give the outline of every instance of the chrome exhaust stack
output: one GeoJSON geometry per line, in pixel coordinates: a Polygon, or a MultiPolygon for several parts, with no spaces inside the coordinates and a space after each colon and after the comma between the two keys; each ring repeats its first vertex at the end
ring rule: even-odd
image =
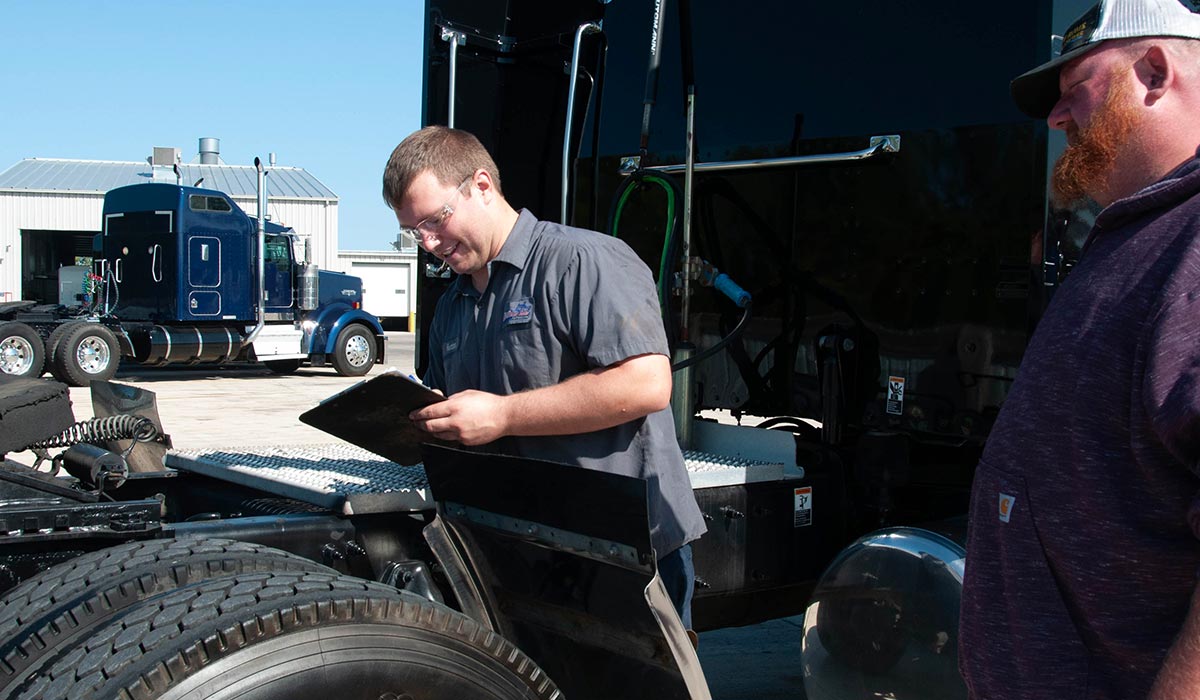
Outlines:
{"type": "Polygon", "coordinates": [[[257,193],[258,197],[257,234],[257,283],[256,324],[242,342],[242,348],[251,344],[265,325],[265,224],[267,204],[266,172],[260,159],[256,156],[254,163],[257,173],[257,193]]]}

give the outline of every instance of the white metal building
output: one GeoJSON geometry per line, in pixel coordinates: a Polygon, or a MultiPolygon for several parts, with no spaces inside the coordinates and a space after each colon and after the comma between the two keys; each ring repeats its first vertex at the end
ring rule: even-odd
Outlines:
{"type": "MultiPolygon", "coordinates": [[[[0,174],[0,301],[22,299],[57,300],[56,271],[59,266],[75,264],[73,257],[90,257],[91,238],[101,230],[103,196],[108,190],[131,184],[157,181],[199,186],[226,192],[249,216],[257,216],[257,172],[253,166],[227,165],[211,152],[204,163],[179,163],[178,149],[154,148],[155,156],[142,162],[94,161],[35,158],[22,160],[0,174]]],[[[312,240],[312,260],[325,269],[340,269],[343,265],[338,259],[338,196],[303,168],[277,166],[268,168],[269,220],[289,227],[312,240]]]]}

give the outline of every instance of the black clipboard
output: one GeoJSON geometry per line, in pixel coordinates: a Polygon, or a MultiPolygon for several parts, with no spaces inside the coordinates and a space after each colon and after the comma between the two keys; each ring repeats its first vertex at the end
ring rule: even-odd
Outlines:
{"type": "Polygon", "coordinates": [[[407,416],[412,411],[445,400],[444,396],[435,392],[398,370],[390,369],[329,397],[313,408],[301,414],[298,419],[305,423],[399,464],[410,465],[421,462],[420,444],[426,442],[438,444],[453,444],[437,439],[415,427],[407,416]]]}

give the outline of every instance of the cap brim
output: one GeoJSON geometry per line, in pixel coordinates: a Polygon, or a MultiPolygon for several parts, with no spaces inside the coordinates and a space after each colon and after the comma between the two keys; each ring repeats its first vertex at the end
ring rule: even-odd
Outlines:
{"type": "Polygon", "coordinates": [[[1096,48],[1102,41],[1083,45],[1058,56],[1050,61],[1019,76],[1010,83],[1010,93],[1019,110],[1031,117],[1042,119],[1048,117],[1060,97],[1059,74],[1063,65],[1096,48]]]}

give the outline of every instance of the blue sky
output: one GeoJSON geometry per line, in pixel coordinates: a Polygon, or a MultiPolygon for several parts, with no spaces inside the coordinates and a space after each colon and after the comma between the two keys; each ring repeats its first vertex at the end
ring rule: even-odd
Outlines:
{"type": "Polygon", "coordinates": [[[26,157],[142,161],[155,146],[180,147],[185,163],[196,157],[199,137],[219,137],[222,159],[229,164],[247,164],[274,151],[279,165],[304,167],[339,195],[340,249],[387,250],[396,237],[397,223],[379,195],[382,169],[394,145],[420,125],[422,0],[319,2],[310,0],[184,1],[121,0],[114,2],[48,0],[4,3],[4,29],[0,43],[0,172],[26,157]]]}

